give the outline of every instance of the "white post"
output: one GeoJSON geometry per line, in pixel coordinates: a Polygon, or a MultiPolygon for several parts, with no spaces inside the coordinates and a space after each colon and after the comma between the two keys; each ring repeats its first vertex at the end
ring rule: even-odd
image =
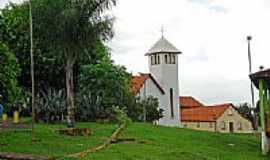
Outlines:
{"type": "Polygon", "coordinates": [[[266,155],[269,149],[268,143],[268,139],[266,135],[266,133],[267,132],[263,131],[261,133],[261,142],[262,154],[265,155],[266,155]]]}

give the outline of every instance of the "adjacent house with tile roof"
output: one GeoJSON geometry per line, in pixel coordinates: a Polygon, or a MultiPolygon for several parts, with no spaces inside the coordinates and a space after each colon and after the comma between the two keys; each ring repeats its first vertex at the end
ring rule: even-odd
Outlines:
{"type": "Polygon", "coordinates": [[[179,112],[180,108],[179,102],[178,69],[178,55],[182,53],[175,47],[163,36],[150,48],[150,50],[144,55],[148,57],[148,64],[150,73],[146,74],[145,73],[141,73],[132,77],[131,89],[134,94],[138,96],[142,99],[151,96],[158,98],[159,102],[159,108],[163,110],[163,117],[157,122],[159,125],[170,126],[181,126],[180,116],[179,112]]]}
{"type": "Polygon", "coordinates": [[[182,124],[184,127],[192,129],[209,131],[227,133],[231,132],[232,133],[252,133],[253,129],[252,127],[252,123],[241,115],[238,112],[235,108],[232,103],[219,104],[210,106],[206,106],[201,103],[197,100],[191,97],[185,98],[181,98],[180,96],[180,102],[181,106],[185,106],[187,107],[182,107],[180,112],[182,124]]]}

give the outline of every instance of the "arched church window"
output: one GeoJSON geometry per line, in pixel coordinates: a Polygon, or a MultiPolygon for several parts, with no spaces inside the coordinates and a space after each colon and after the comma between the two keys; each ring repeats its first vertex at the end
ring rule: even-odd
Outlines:
{"type": "Polygon", "coordinates": [[[172,61],[172,54],[169,54],[169,62],[167,63],[171,64],[172,63],[171,59],[172,61]]]}
{"type": "Polygon", "coordinates": [[[160,64],[160,56],[161,55],[157,54],[157,64],[160,64]]]}
{"type": "Polygon", "coordinates": [[[165,64],[168,64],[168,55],[165,55],[165,64]]]}

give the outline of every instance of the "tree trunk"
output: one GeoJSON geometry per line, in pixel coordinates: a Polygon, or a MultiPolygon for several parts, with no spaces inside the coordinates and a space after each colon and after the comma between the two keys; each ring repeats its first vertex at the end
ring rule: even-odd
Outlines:
{"type": "Polygon", "coordinates": [[[32,141],[35,141],[36,137],[35,136],[35,123],[36,119],[35,110],[35,87],[34,70],[34,64],[33,47],[33,24],[32,20],[33,22],[32,15],[32,1],[30,0],[29,3],[29,17],[30,33],[30,49],[31,65],[31,85],[32,89],[31,93],[32,99],[32,141]]]}
{"type": "Polygon", "coordinates": [[[66,81],[67,99],[67,124],[68,128],[74,128],[75,126],[75,109],[74,96],[74,92],[73,75],[73,62],[72,64],[71,60],[67,60],[66,69],[66,81]]]}

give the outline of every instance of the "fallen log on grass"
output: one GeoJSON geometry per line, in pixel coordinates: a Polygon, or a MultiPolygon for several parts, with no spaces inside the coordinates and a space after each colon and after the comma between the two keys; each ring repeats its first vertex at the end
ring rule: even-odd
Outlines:
{"type": "Polygon", "coordinates": [[[1,152],[0,155],[0,159],[11,160],[54,160],[54,158],[50,157],[37,156],[28,154],[11,153],[9,153],[1,152]]]}
{"type": "Polygon", "coordinates": [[[104,143],[97,146],[93,148],[88,149],[88,150],[73,154],[68,156],[68,157],[81,158],[86,157],[88,154],[93,153],[106,148],[107,147],[112,143],[118,142],[117,141],[117,140],[121,132],[126,128],[126,124],[124,123],[125,124],[121,124],[110,137],[109,139],[104,142],[104,143]]]}
{"type": "Polygon", "coordinates": [[[59,129],[55,131],[59,133],[59,134],[73,136],[88,136],[92,134],[92,130],[88,128],[67,128],[63,129],[59,129]]]}

